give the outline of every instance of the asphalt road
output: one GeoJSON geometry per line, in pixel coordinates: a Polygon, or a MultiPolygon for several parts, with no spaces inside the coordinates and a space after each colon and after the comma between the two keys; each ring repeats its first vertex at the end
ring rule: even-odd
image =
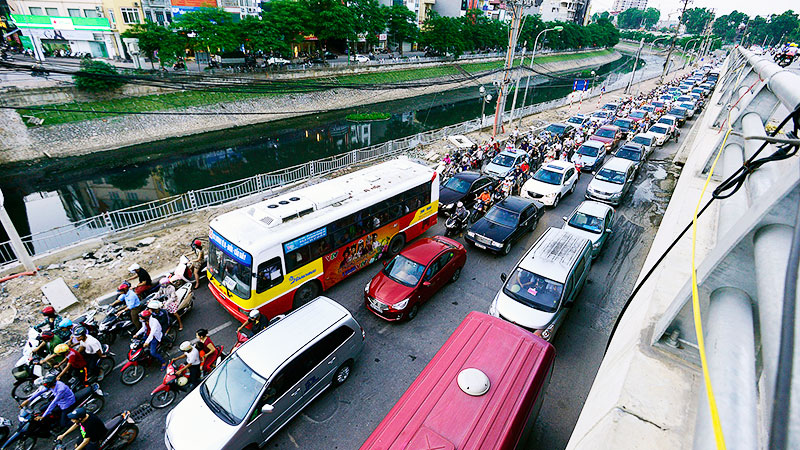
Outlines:
{"type": "MultiPolygon", "coordinates": [[[[550,226],[561,227],[563,218],[580,203],[591,175],[583,174],[575,193],[563,199],[557,208],[547,210],[533,233],[519,241],[504,258],[469,247],[467,264],[459,281],[447,286],[422,308],[414,321],[406,323],[386,323],[364,309],[362,289],[379,268],[370,266],[324,293],[348,308],[366,331],[366,347],[348,382],[339,388],[325,393],[293,420],[268,443],[267,448],[292,449],[357,449],[469,311],[476,310],[485,312],[501,284],[500,273],[509,271],[524,252],[550,226]]],[[[560,449],[565,447],[599,366],[610,329],[641,268],[669,199],[676,174],[670,172],[671,160],[678,147],[674,142],[654,151],[617,211],[611,239],[592,267],[588,282],[553,342],[557,351],[555,367],[535,428],[534,449],[560,449]]],[[[132,449],[163,448],[164,419],[167,411],[139,406],[149,402],[149,394],[160,382],[162,374],[152,367],[141,382],[131,387],[122,386],[116,373],[101,384],[109,395],[101,417],[108,418],[124,409],[137,410],[141,433],[132,449]]],[[[185,327],[178,340],[190,339],[197,328],[211,329],[213,341],[229,350],[235,339],[233,320],[214,300],[204,285],[197,293],[195,307],[184,320],[185,327]]],[[[16,423],[16,406],[9,396],[0,405],[0,414],[16,423]]],[[[125,360],[126,342],[117,342],[114,347],[118,364],[125,360]]],[[[0,362],[0,373],[8,373],[17,353],[0,362]]],[[[5,375],[0,383],[0,390],[10,393],[12,377],[5,375]]],[[[427,233],[432,236],[443,232],[443,220],[427,233]]],[[[681,130],[684,137],[688,134],[691,122],[681,130]]],[[[51,448],[42,441],[36,448],[51,448]]],[[[203,434],[202,425],[196,432],[203,434]]]]}

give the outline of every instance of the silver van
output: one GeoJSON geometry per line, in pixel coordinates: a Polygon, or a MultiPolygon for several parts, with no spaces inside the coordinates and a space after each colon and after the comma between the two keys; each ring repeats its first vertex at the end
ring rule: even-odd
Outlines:
{"type": "Polygon", "coordinates": [[[349,378],[354,363],[363,349],[365,336],[363,329],[345,308],[329,298],[318,297],[252,337],[222,362],[168,414],[166,419],[165,442],[167,448],[172,450],[197,449],[256,449],[275,434],[307,405],[329,387],[341,385],[349,378]]]}
{"type": "Polygon", "coordinates": [[[511,274],[502,273],[501,280],[505,283],[489,307],[488,314],[516,324],[531,331],[546,340],[550,341],[561,324],[587,279],[592,260],[592,244],[590,240],[568,230],[549,228],[534,244],[512,270],[511,274]]]}

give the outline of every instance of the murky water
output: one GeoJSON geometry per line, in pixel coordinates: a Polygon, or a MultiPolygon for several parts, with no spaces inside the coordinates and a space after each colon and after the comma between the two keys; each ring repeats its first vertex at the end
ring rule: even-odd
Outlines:
{"type": "MultiPolygon", "coordinates": [[[[43,231],[101,213],[294,165],[335,154],[376,144],[480,117],[483,109],[476,84],[451,91],[327,113],[149,143],[114,151],[30,165],[19,165],[0,168],[0,175],[6,206],[21,236],[43,231]],[[392,114],[390,120],[368,123],[352,123],[344,118],[350,112],[386,111],[392,114]]],[[[533,78],[526,104],[536,104],[565,96],[572,91],[572,80],[588,76],[588,70],[559,76],[558,80],[540,76],[533,78]]],[[[600,83],[612,72],[628,72],[632,64],[631,58],[626,57],[595,69],[600,83]]],[[[485,116],[493,116],[495,103],[485,104],[485,116]]],[[[495,86],[486,85],[487,90],[496,98],[495,86]]],[[[517,105],[521,106],[523,92],[521,88],[517,105]]]]}

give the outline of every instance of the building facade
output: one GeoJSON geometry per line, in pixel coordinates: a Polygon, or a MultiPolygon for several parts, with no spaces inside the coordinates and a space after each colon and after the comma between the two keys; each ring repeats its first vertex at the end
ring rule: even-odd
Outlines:
{"type": "Polygon", "coordinates": [[[172,10],[172,6],[170,0],[142,0],[141,5],[144,17],[143,19],[165,26],[173,21],[172,10]]]}
{"type": "Polygon", "coordinates": [[[614,0],[613,6],[611,11],[616,12],[620,12],[624,10],[634,8],[643,10],[647,8],[647,0],[614,0]]]}
{"type": "Polygon", "coordinates": [[[571,22],[581,25],[585,24],[588,17],[588,13],[590,6],[590,0],[544,0],[540,7],[539,12],[543,21],[552,21],[571,22]]]}
{"type": "Polygon", "coordinates": [[[241,18],[248,16],[258,16],[261,11],[260,1],[254,0],[217,0],[217,6],[230,13],[236,17],[241,18]]]}

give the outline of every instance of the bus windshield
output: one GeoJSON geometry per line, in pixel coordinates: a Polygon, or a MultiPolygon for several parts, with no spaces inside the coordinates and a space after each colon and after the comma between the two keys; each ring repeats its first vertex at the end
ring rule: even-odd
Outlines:
{"type": "Polygon", "coordinates": [[[241,298],[246,299],[250,297],[251,266],[242,263],[226,253],[211,240],[208,258],[208,267],[213,277],[232,293],[241,298]]]}

